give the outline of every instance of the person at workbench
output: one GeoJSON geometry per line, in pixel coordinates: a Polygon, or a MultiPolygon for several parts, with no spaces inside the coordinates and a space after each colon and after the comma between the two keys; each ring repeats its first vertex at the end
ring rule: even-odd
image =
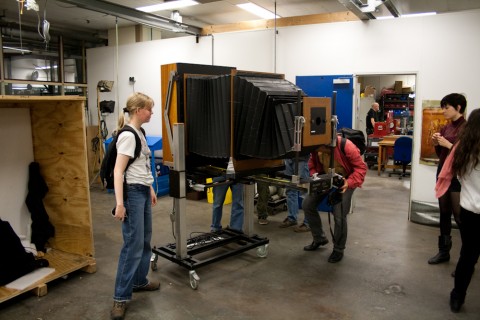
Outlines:
{"type": "Polygon", "coordinates": [[[367,114],[366,119],[366,131],[367,135],[370,135],[374,133],[374,129],[375,123],[379,121],[380,120],[379,105],[377,102],[373,102],[371,107],[367,114]]]}

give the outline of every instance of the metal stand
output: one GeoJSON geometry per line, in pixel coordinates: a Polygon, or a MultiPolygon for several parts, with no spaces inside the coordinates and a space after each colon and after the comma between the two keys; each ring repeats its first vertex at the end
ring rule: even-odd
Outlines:
{"type": "Polygon", "coordinates": [[[154,247],[151,262],[152,270],[156,270],[158,257],[159,256],[163,257],[189,270],[190,287],[197,290],[200,279],[195,270],[195,269],[221,260],[257,247],[257,255],[263,258],[267,256],[267,251],[269,240],[253,234],[254,190],[254,183],[244,183],[244,233],[235,230],[227,229],[212,233],[206,233],[200,236],[188,239],[186,236],[186,186],[185,163],[184,134],[184,124],[175,124],[173,128],[173,142],[174,168],[171,172],[176,177],[174,184],[176,188],[172,189],[172,183],[170,193],[174,198],[174,211],[171,217],[174,223],[175,236],[176,242],[160,247],[154,247]],[[209,255],[202,259],[195,256],[221,247],[227,249],[209,255]]]}
{"type": "MultiPolygon", "coordinates": [[[[90,182],[90,187],[99,179],[100,173],[100,169],[101,163],[104,157],[105,152],[104,147],[104,138],[102,134],[101,124],[101,120],[105,120],[102,114],[101,115],[100,104],[100,89],[97,85],[97,111],[98,131],[97,136],[99,140],[98,158],[99,159],[95,158],[95,163],[99,162],[99,167],[98,171],[90,182]]],[[[100,181],[102,188],[103,190],[103,183],[104,182],[100,181]]],[[[95,170],[95,165],[94,168],[95,170]]]]}

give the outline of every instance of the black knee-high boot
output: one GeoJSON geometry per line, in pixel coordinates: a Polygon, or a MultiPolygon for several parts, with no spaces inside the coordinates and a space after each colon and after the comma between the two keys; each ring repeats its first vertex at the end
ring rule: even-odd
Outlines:
{"type": "Polygon", "coordinates": [[[446,262],[450,260],[450,255],[449,253],[452,246],[451,236],[450,236],[440,235],[438,241],[439,252],[433,257],[428,260],[429,265],[430,264],[438,264],[444,262],[446,262]]]}

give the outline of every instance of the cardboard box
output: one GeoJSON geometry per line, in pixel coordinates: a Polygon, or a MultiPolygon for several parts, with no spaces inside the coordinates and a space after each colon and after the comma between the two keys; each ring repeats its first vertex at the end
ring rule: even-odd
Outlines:
{"type": "Polygon", "coordinates": [[[402,93],[403,83],[403,81],[395,81],[395,83],[394,87],[395,93],[400,94],[402,93]]]}
{"type": "Polygon", "coordinates": [[[413,92],[413,91],[412,87],[405,87],[403,88],[402,89],[402,93],[409,93],[413,92]]]}

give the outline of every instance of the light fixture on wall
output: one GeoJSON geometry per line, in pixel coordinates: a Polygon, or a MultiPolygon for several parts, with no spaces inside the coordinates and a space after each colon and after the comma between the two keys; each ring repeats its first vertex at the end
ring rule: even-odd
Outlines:
{"type": "Polygon", "coordinates": [[[177,1],[173,1],[165,2],[160,4],[152,5],[148,6],[138,7],[135,9],[137,10],[145,12],[155,12],[167,10],[177,9],[195,5],[200,4],[196,1],[190,0],[179,0],[177,1]]]}
{"type": "Polygon", "coordinates": [[[276,15],[270,11],[253,3],[248,2],[250,3],[237,4],[238,7],[255,15],[263,19],[271,19],[280,18],[280,16],[276,15]]]}

